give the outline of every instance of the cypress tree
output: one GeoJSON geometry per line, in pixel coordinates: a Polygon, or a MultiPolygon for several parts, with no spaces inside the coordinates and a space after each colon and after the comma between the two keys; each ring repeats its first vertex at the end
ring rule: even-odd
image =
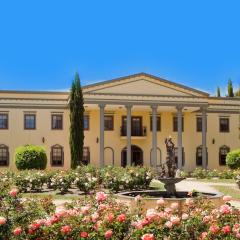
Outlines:
{"type": "Polygon", "coordinates": [[[81,164],[82,160],[83,153],[84,137],[84,104],[82,91],[80,81],[79,75],[77,72],[75,75],[74,81],[72,82],[72,86],[71,88],[69,105],[70,111],[70,139],[69,144],[70,142],[71,158],[71,168],[74,169],[79,165],[81,164]]]}
{"type": "Polygon", "coordinates": [[[235,96],[238,97],[240,97],[240,85],[238,89],[235,93],[235,96]]]}
{"type": "Polygon", "coordinates": [[[217,97],[221,97],[221,94],[220,89],[221,88],[217,87],[217,97]]]}
{"type": "Polygon", "coordinates": [[[228,84],[228,97],[234,97],[233,87],[231,79],[229,79],[228,84]]]}

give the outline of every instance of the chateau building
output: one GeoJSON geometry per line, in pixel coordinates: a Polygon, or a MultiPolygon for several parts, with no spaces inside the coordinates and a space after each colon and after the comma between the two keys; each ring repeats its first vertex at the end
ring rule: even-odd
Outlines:
{"type": "MultiPolygon", "coordinates": [[[[83,87],[83,91],[85,107],[84,126],[84,162],[97,166],[112,165],[116,166],[137,165],[158,166],[166,161],[166,151],[164,141],[166,137],[171,136],[175,145],[175,157],[178,167],[187,171],[191,171],[198,167],[213,169],[225,168],[226,162],[226,154],[231,150],[240,148],[240,98],[211,97],[208,93],[175,83],[145,73],[141,73],[94,84],[83,87]]],[[[68,106],[69,92],[9,91],[1,90],[0,95],[0,170],[6,168],[15,169],[14,154],[16,147],[28,144],[43,145],[46,149],[48,160],[48,168],[59,169],[70,169],[69,126],[69,110],[68,106]]]]}

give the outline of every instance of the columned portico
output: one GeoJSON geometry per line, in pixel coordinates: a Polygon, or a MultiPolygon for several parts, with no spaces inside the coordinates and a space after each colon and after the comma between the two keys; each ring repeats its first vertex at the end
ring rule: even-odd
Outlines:
{"type": "Polygon", "coordinates": [[[157,106],[155,105],[153,105],[151,106],[152,110],[152,157],[151,155],[152,159],[152,165],[155,169],[157,166],[157,106]]]}
{"type": "Polygon", "coordinates": [[[131,111],[132,105],[128,104],[126,105],[127,113],[127,165],[131,165],[131,111]]]}
{"type": "Polygon", "coordinates": [[[104,166],[104,112],[105,104],[99,104],[100,112],[100,140],[99,138],[100,144],[99,143],[100,148],[100,159],[99,166],[102,167],[104,166]]]}
{"type": "Polygon", "coordinates": [[[202,107],[202,166],[205,170],[207,167],[207,151],[206,140],[207,142],[206,134],[207,124],[207,120],[206,107],[202,107]]]}
{"type": "Polygon", "coordinates": [[[175,107],[177,108],[177,118],[178,134],[178,169],[182,169],[182,112],[183,106],[179,106],[175,107]]]}

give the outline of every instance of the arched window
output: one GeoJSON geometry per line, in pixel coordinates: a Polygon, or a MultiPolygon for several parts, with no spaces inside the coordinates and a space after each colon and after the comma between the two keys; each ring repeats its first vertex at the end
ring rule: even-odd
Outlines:
{"type": "MultiPolygon", "coordinates": [[[[178,149],[176,146],[174,149],[175,163],[177,167],[178,165],[178,149]]],[[[182,147],[182,166],[186,165],[185,164],[185,156],[184,147],[182,147]]]]}
{"type": "Polygon", "coordinates": [[[89,147],[83,147],[83,155],[82,162],[84,165],[88,165],[90,162],[90,152],[89,147]]]}
{"type": "Polygon", "coordinates": [[[219,165],[226,165],[226,157],[228,153],[230,150],[230,148],[228,146],[224,145],[225,146],[221,146],[219,149],[219,165]]]}
{"type": "MultiPolygon", "coordinates": [[[[202,166],[202,145],[201,145],[197,147],[196,152],[196,165],[198,166],[202,166]]],[[[207,159],[207,165],[208,163],[208,151],[206,150],[207,151],[206,156],[207,154],[206,159],[207,157],[206,161],[207,159]]]]}
{"type": "Polygon", "coordinates": [[[57,144],[57,145],[52,146],[51,149],[51,165],[54,166],[63,166],[64,164],[64,155],[63,148],[62,146],[57,144]]]}
{"type": "Polygon", "coordinates": [[[1,144],[3,145],[0,145],[0,166],[8,166],[9,162],[9,148],[5,145],[1,144]]]}

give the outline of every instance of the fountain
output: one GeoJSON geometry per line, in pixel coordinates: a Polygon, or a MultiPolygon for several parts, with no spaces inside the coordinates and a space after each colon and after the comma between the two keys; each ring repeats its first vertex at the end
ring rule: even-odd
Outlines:
{"type": "Polygon", "coordinates": [[[165,164],[160,165],[160,169],[157,170],[157,175],[156,179],[163,183],[166,191],[152,190],[151,189],[147,190],[122,192],[117,194],[117,198],[134,207],[136,203],[135,204],[134,198],[139,195],[144,197],[141,199],[144,203],[144,209],[153,208],[156,206],[156,200],[161,199],[159,198],[164,198],[165,202],[169,205],[174,202],[178,202],[180,210],[182,209],[187,198],[201,196],[206,199],[211,199],[214,203],[217,206],[222,204],[222,194],[218,193],[200,192],[195,191],[190,196],[188,192],[193,190],[191,189],[188,191],[177,191],[175,184],[185,179],[185,178],[181,177],[180,171],[177,167],[175,160],[175,147],[171,137],[165,139],[165,142],[167,154],[167,158],[165,164]]]}
{"type": "Polygon", "coordinates": [[[158,171],[158,175],[157,179],[161,182],[164,183],[164,186],[170,198],[171,197],[177,197],[177,193],[175,184],[185,179],[181,177],[180,170],[178,170],[176,165],[175,158],[175,146],[172,140],[171,135],[170,137],[165,139],[165,142],[167,154],[167,158],[165,166],[163,163],[161,166],[161,171],[158,171]],[[167,173],[165,169],[165,168],[167,167],[167,173]]]}

